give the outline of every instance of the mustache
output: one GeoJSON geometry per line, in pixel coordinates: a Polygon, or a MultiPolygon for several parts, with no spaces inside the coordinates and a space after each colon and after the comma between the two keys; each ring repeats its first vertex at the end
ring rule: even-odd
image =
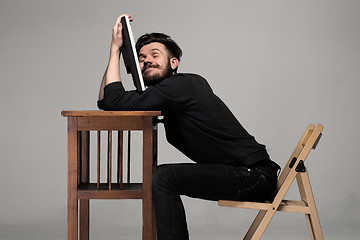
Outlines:
{"type": "Polygon", "coordinates": [[[151,68],[159,68],[161,67],[157,64],[148,64],[144,65],[144,67],[142,71],[143,74],[146,70],[146,69],[151,68]]]}

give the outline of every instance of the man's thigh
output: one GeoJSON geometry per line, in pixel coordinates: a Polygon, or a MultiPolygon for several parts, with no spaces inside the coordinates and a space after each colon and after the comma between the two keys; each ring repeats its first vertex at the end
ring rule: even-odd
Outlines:
{"type": "Polygon", "coordinates": [[[255,184],[256,180],[259,176],[259,174],[248,170],[247,168],[235,168],[232,166],[217,164],[199,164],[185,163],[183,164],[165,164],[158,167],[158,172],[162,177],[163,184],[167,184],[174,191],[181,195],[185,195],[191,197],[217,201],[221,199],[226,200],[234,200],[238,198],[239,194],[239,190],[248,188],[255,184]]]}

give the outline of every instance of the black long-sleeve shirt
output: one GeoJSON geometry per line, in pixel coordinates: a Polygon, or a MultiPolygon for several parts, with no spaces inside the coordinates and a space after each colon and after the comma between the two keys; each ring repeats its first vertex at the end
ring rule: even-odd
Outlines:
{"type": "Polygon", "coordinates": [[[211,88],[205,79],[198,75],[192,74],[176,74],[156,85],[148,87],[145,91],[141,93],[134,91],[125,91],[121,82],[112,83],[107,85],[104,90],[104,99],[98,102],[98,108],[106,110],[158,110],[162,111],[167,140],[171,144],[195,162],[200,163],[210,163],[227,164],[237,166],[248,166],[262,160],[269,158],[264,145],[258,143],[242,126],[221,99],[214,94],[211,88]]]}

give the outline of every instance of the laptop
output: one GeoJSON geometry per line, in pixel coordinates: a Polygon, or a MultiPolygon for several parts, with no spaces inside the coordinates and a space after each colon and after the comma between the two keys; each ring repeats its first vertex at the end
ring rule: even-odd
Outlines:
{"type": "Polygon", "coordinates": [[[121,22],[123,27],[122,31],[123,39],[123,45],[120,49],[120,50],[122,54],[127,73],[132,75],[134,85],[135,85],[137,92],[141,92],[145,91],[146,87],[145,87],[141,72],[137,54],[135,47],[135,43],[132,30],[131,28],[130,21],[128,16],[125,16],[121,18],[121,22]]]}

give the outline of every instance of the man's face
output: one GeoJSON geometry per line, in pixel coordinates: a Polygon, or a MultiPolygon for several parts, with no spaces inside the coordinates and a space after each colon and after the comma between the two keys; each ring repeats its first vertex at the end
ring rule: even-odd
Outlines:
{"type": "Polygon", "coordinates": [[[153,42],[149,44],[142,47],[139,52],[139,57],[140,67],[143,77],[145,85],[154,85],[159,83],[166,78],[171,76],[173,73],[173,69],[170,63],[171,60],[168,55],[168,52],[165,46],[161,43],[153,42]]]}

